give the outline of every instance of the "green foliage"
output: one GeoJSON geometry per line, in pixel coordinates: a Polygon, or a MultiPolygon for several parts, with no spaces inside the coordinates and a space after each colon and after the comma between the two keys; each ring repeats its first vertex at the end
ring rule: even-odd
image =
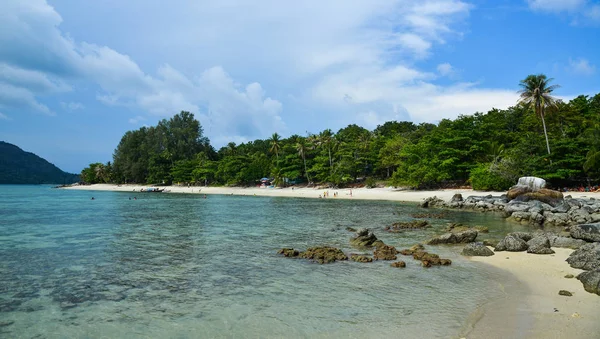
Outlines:
{"type": "Polygon", "coordinates": [[[506,190],[512,186],[517,182],[510,180],[503,177],[496,172],[490,170],[490,166],[487,164],[479,164],[471,170],[470,175],[470,180],[473,189],[477,190],[488,191],[501,191],[506,190]]]}

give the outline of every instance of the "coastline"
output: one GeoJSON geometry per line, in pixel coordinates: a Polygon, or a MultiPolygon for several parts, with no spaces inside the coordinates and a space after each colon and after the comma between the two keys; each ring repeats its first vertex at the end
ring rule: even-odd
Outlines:
{"type": "MultiPolygon", "coordinates": [[[[571,268],[565,260],[573,250],[554,247],[556,253],[551,255],[539,255],[522,252],[496,252],[494,256],[486,257],[471,257],[470,260],[480,263],[484,269],[495,270],[505,275],[506,280],[493,287],[501,289],[506,297],[488,302],[472,312],[463,330],[462,337],[475,338],[589,338],[600,332],[600,325],[597,321],[597,313],[600,308],[600,297],[585,291],[582,284],[576,278],[566,279],[565,274],[578,275],[582,270],[571,268]],[[559,290],[566,290],[574,294],[570,297],[558,295],[559,290]]],[[[382,200],[418,203],[429,197],[435,196],[446,201],[450,200],[454,194],[461,193],[465,198],[471,195],[500,195],[506,192],[482,192],[469,189],[458,189],[423,191],[399,190],[391,188],[353,189],[350,196],[350,189],[304,188],[283,188],[195,187],[167,186],[165,193],[207,194],[309,198],[319,198],[325,191],[329,191],[329,199],[382,200]],[[339,193],[334,198],[334,192],[339,193]]],[[[151,186],[97,184],[88,186],[74,186],[64,188],[74,190],[127,192],[141,194],[138,190],[151,186]]],[[[568,192],[564,194],[579,198],[600,198],[600,193],[582,192],[568,192]]]]}

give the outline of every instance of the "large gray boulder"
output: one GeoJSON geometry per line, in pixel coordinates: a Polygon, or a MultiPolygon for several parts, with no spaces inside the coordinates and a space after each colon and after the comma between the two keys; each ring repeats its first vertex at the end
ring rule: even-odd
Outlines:
{"type": "Polygon", "coordinates": [[[570,264],[571,267],[586,270],[594,270],[600,268],[600,243],[589,243],[582,246],[578,249],[573,252],[566,261],[570,264]]]}
{"type": "Polygon", "coordinates": [[[569,216],[565,213],[555,213],[547,211],[543,213],[544,219],[544,223],[548,225],[561,226],[565,226],[569,224],[570,222],[569,216]]]}
{"type": "Polygon", "coordinates": [[[430,245],[446,244],[469,243],[474,241],[479,233],[475,230],[467,230],[459,232],[454,232],[446,233],[437,237],[431,239],[426,243],[430,245]]]}
{"type": "Polygon", "coordinates": [[[506,213],[511,214],[515,212],[524,212],[528,211],[531,206],[529,204],[522,202],[511,202],[506,205],[504,209],[506,213]]]}
{"type": "Polygon", "coordinates": [[[600,242],[600,223],[595,223],[593,224],[583,224],[572,226],[570,229],[570,234],[572,238],[596,242],[600,242]]]}
{"type": "Polygon", "coordinates": [[[582,208],[573,208],[569,210],[568,215],[572,224],[584,224],[589,222],[592,220],[591,216],[588,211],[582,208]]]}
{"type": "Polygon", "coordinates": [[[509,251],[516,252],[528,250],[528,246],[526,241],[520,238],[513,235],[508,235],[498,243],[495,248],[495,251],[509,251]]]}
{"type": "Polygon", "coordinates": [[[551,244],[548,238],[544,235],[540,235],[533,238],[527,242],[528,248],[526,252],[536,254],[554,254],[555,252],[550,248],[551,244]]]}
{"type": "Polygon", "coordinates": [[[591,271],[583,272],[576,277],[583,283],[584,288],[587,292],[594,293],[600,295],[600,269],[596,269],[591,271]]]}
{"type": "Polygon", "coordinates": [[[482,243],[481,242],[477,242],[475,243],[471,243],[466,245],[463,249],[461,253],[466,256],[491,256],[495,253],[482,243]]]}
{"type": "Polygon", "coordinates": [[[526,242],[532,239],[535,236],[531,233],[527,232],[512,232],[508,234],[506,235],[508,235],[516,237],[521,239],[525,241],[526,242]]]}

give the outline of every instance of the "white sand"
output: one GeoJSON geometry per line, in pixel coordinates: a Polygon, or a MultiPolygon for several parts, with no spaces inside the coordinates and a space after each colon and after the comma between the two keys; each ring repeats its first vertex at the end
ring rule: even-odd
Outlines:
{"type": "MultiPolygon", "coordinates": [[[[576,275],[582,271],[571,268],[565,261],[572,250],[555,248],[556,255],[536,255],[523,252],[500,252],[490,257],[475,257],[471,259],[510,273],[516,277],[516,283],[507,285],[498,285],[507,295],[503,299],[490,302],[472,314],[473,327],[465,330],[467,338],[600,338],[600,296],[587,293],[577,279],[565,279],[565,274],[576,275]],[[557,293],[563,289],[573,293],[572,297],[561,296],[557,293]]],[[[382,200],[413,202],[420,202],[429,197],[435,196],[448,201],[454,194],[459,193],[465,198],[471,195],[500,195],[506,192],[480,192],[467,189],[457,189],[426,191],[398,190],[393,188],[355,189],[301,188],[282,188],[190,187],[168,186],[165,191],[171,193],[248,195],[282,197],[318,198],[328,191],[330,199],[382,200]],[[334,197],[334,192],[338,192],[338,197],[334,197]]],[[[134,192],[151,186],[98,184],[89,186],[74,186],[66,189],[134,192]]],[[[600,198],[600,193],[570,192],[564,194],[576,197],[591,197],[600,198]]]]}
{"type": "Polygon", "coordinates": [[[481,262],[514,274],[519,283],[513,286],[502,286],[507,298],[490,303],[483,307],[483,311],[471,332],[467,333],[468,338],[600,338],[600,296],[586,292],[581,282],[575,278],[567,279],[564,275],[571,274],[575,276],[584,271],[571,268],[565,260],[573,250],[561,248],[553,248],[556,253],[552,255],[537,255],[524,252],[498,252],[492,257],[471,257],[473,261],[481,262]],[[566,290],[574,294],[570,297],[558,295],[560,290],[566,290]]]}

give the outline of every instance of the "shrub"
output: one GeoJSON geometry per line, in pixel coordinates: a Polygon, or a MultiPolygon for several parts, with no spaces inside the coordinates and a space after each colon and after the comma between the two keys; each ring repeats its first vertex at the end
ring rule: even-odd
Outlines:
{"type": "Polygon", "coordinates": [[[489,166],[485,164],[480,164],[472,169],[470,172],[470,179],[472,186],[473,190],[480,190],[487,191],[491,190],[496,191],[503,191],[509,189],[514,183],[513,181],[505,178],[499,175],[498,173],[490,171],[489,166]]]}

